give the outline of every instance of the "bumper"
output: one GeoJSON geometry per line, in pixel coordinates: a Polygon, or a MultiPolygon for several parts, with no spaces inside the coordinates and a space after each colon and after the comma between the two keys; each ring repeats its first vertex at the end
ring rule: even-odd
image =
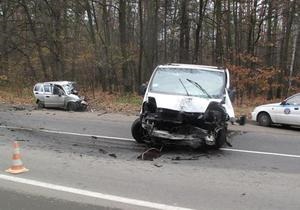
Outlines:
{"type": "Polygon", "coordinates": [[[79,111],[83,111],[87,109],[88,103],[86,101],[82,100],[83,101],[78,101],[76,102],[77,106],[77,108],[79,111]]]}
{"type": "Polygon", "coordinates": [[[197,132],[193,134],[182,134],[170,133],[169,131],[159,130],[153,130],[151,134],[150,135],[152,138],[159,139],[159,142],[164,142],[164,144],[173,145],[178,145],[182,144],[183,145],[188,144],[191,146],[195,146],[196,149],[199,146],[204,144],[209,145],[215,145],[216,143],[216,139],[214,135],[209,135],[206,130],[200,129],[202,128],[197,128],[197,132]]]}
{"type": "Polygon", "coordinates": [[[151,134],[152,137],[154,137],[171,140],[174,141],[199,141],[199,140],[204,138],[207,136],[207,132],[205,130],[201,130],[201,134],[199,131],[199,134],[179,134],[171,133],[167,131],[161,130],[153,130],[151,134]]]}
{"type": "Polygon", "coordinates": [[[251,118],[253,121],[257,121],[257,112],[251,112],[251,118]]]}

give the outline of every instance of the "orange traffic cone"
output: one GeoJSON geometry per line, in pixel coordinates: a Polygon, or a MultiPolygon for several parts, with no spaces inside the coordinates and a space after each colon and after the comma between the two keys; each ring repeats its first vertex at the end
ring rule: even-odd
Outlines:
{"type": "Polygon", "coordinates": [[[12,158],[12,166],[8,169],[5,171],[13,174],[17,174],[29,171],[29,170],[24,167],[22,161],[21,162],[20,150],[19,145],[17,141],[14,141],[14,152],[12,158]]]}

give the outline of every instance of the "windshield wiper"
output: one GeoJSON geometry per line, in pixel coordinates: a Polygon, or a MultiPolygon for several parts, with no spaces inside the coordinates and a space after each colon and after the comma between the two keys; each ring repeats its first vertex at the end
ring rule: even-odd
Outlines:
{"type": "Polygon", "coordinates": [[[184,88],[186,92],[187,96],[190,96],[189,92],[187,90],[181,79],[179,78],[180,83],[181,83],[184,88]]]}
{"type": "Polygon", "coordinates": [[[208,98],[212,98],[212,96],[210,96],[206,90],[198,83],[192,80],[188,79],[186,79],[186,80],[194,85],[199,88],[202,92],[206,94],[208,98]]]}

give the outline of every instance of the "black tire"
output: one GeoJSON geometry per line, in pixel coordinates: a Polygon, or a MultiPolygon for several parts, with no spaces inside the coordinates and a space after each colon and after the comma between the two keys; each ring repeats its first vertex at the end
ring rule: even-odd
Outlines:
{"type": "Polygon", "coordinates": [[[144,143],[143,136],[144,138],[145,134],[146,131],[143,127],[142,129],[142,125],[139,117],[138,119],[136,119],[133,123],[131,127],[131,132],[133,137],[137,143],[144,143]]]}
{"type": "Polygon", "coordinates": [[[81,105],[81,111],[86,111],[87,109],[87,105],[81,105]]]}
{"type": "Polygon", "coordinates": [[[260,113],[257,118],[257,121],[260,126],[264,126],[267,127],[271,125],[272,121],[268,113],[262,112],[264,113],[260,113]]]}
{"type": "Polygon", "coordinates": [[[227,129],[225,128],[221,128],[223,129],[219,130],[219,132],[218,132],[215,145],[212,146],[213,149],[218,149],[222,147],[226,142],[227,134],[227,129]]]}
{"type": "Polygon", "coordinates": [[[41,109],[45,107],[43,102],[39,100],[37,102],[38,109],[41,109]]]}
{"type": "Polygon", "coordinates": [[[73,102],[69,102],[67,106],[67,110],[70,111],[76,111],[78,107],[77,108],[77,104],[73,102]]]}

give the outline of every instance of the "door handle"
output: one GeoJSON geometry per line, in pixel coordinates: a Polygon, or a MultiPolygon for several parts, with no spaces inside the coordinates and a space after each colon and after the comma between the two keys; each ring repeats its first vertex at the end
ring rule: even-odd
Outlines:
{"type": "Polygon", "coordinates": [[[51,96],[46,96],[46,98],[49,98],[51,96]]]}
{"type": "Polygon", "coordinates": [[[297,107],[295,108],[293,109],[295,110],[299,110],[299,108],[297,107]]]}
{"type": "Polygon", "coordinates": [[[35,94],[40,94],[37,92],[35,92],[35,94]]]}

